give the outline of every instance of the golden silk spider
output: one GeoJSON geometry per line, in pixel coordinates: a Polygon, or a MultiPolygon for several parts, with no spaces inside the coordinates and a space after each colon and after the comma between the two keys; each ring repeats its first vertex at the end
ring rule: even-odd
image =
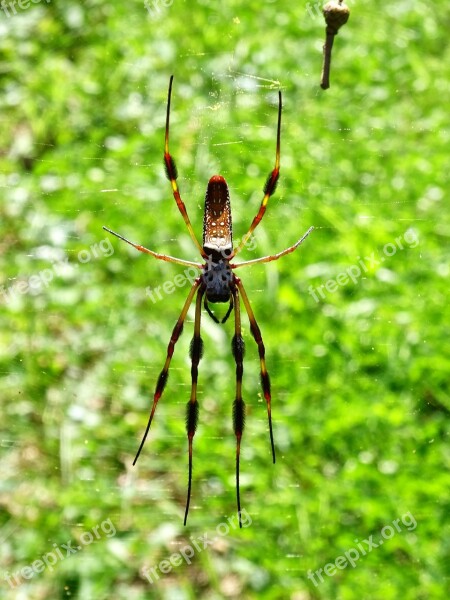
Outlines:
{"type": "Polygon", "coordinates": [[[312,227],[293,245],[277,254],[237,263],[231,262],[242,249],[264,216],[269,199],[275,190],[279,176],[280,162],[280,142],[282,99],[281,92],[278,93],[278,118],[275,165],[264,186],[264,195],[258,212],[254,218],[249,229],[234,249],[232,242],[232,224],[229,191],[225,179],[219,175],[212,176],[208,182],[205,199],[203,227],[203,246],[200,245],[194,232],[177,184],[177,169],[173,158],[169,151],[169,125],[173,76],[169,84],[166,116],[164,158],[166,174],[171,184],[174,198],[192,239],[203,259],[202,264],[160,254],[132,242],[107,227],[102,228],[140,251],[158,259],[199,269],[199,273],[190,290],[180,315],[174,327],[168,347],[165,363],[157,381],[150,413],[146,429],[133,463],[137,461],[148,435],[156,408],[167,382],[169,368],[175,345],[181,334],[189,308],[196,294],[194,332],[190,348],[191,366],[191,395],[187,404],[186,419],[189,458],[188,473],[188,487],[184,521],[186,526],[191,496],[193,440],[197,426],[199,409],[197,399],[198,365],[203,353],[203,342],[200,334],[202,302],[207,313],[217,323],[225,323],[234,308],[235,322],[235,331],[232,341],[232,351],[236,365],[236,394],[233,406],[233,422],[236,439],[236,489],[239,524],[242,528],[239,480],[240,444],[244,427],[245,407],[241,392],[243,374],[244,342],[241,331],[241,321],[240,304],[242,300],[249,319],[251,333],[258,347],[262,389],[267,406],[269,430],[273,462],[275,464],[275,452],[272,428],[270,379],[266,368],[264,343],[248,297],[240,278],[234,274],[234,270],[241,267],[276,260],[296,250],[313,229],[312,227]],[[225,316],[219,321],[209,308],[209,303],[230,303],[225,316]]]}

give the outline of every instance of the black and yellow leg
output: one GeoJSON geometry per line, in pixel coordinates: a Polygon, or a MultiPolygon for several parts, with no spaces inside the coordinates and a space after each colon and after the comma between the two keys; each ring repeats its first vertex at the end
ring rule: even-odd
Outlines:
{"type": "Polygon", "coordinates": [[[234,250],[230,258],[231,259],[239,253],[245,245],[247,241],[264,216],[269,199],[275,191],[279,177],[280,165],[280,141],[281,123],[282,101],[281,91],[279,91],[278,121],[277,130],[276,155],[274,168],[267,178],[264,188],[264,196],[258,212],[254,218],[248,232],[243,237],[240,243],[234,250]]]}
{"type": "Polygon", "coordinates": [[[273,437],[271,413],[271,398],[270,379],[267,371],[265,359],[265,349],[260,330],[256,320],[247,295],[240,279],[235,276],[235,281],[240,293],[247,313],[249,318],[251,332],[258,347],[260,361],[261,381],[263,392],[267,405],[269,429],[273,461],[275,464],[275,451],[273,437]]]}
{"type": "Polygon", "coordinates": [[[235,333],[232,342],[232,350],[236,364],[236,391],[235,400],[233,404],[233,423],[236,440],[236,483],[237,505],[240,529],[242,527],[241,515],[239,475],[240,465],[240,448],[241,440],[245,423],[245,405],[242,396],[243,363],[245,348],[241,330],[240,302],[238,289],[235,286],[232,291],[234,300],[235,320],[235,333]]]}
{"type": "Polygon", "coordinates": [[[177,182],[178,174],[175,161],[169,151],[169,130],[170,118],[171,96],[173,80],[173,74],[170,79],[168,95],[166,119],[165,138],[164,159],[166,174],[171,184],[174,197],[180,212],[184,220],[193,241],[199,250],[201,255],[206,259],[206,254],[198,241],[193,229],[184,203],[181,198],[177,182]]]}
{"type": "Polygon", "coordinates": [[[197,398],[198,365],[203,353],[203,342],[200,334],[201,318],[202,301],[204,293],[204,288],[200,287],[197,294],[195,314],[194,334],[191,342],[190,351],[190,355],[192,363],[191,370],[192,385],[191,386],[191,396],[187,405],[186,416],[186,426],[188,438],[189,464],[188,487],[187,497],[184,521],[184,525],[186,525],[190,502],[192,478],[192,467],[193,439],[197,427],[199,410],[197,398]]]}
{"type": "Polygon", "coordinates": [[[186,300],[180,315],[172,332],[171,338],[168,347],[166,359],[164,366],[159,376],[154,394],[153,404],[151,410],[147,426],[137,453],[133,462],[134,466],[138,459],[147,437],[159,399],[162,395],[165,386],[167,382],[170,363],[173,355],[175,345],[179,338],[182,332],[185,319],[194,296],[201,283],[201,277],[198,277],[193,284],[186,300]]]}

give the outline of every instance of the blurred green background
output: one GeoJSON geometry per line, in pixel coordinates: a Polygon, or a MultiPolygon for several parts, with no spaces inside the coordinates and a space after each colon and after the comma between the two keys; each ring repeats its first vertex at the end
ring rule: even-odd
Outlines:
{"type": "Polygon", "coordinates": [[[448,209],[450,52],[448,42],[450,11],[448,2],[349,2],[351,18],[335,40],[330,90],[319,90],[324,24],[316,3],[211,1],[154,3],[87,0],[82,3],[65,0],[0,10],[1,94],[0,370],[1,374],[0,597],[19,599],[290,599],[446,599],[450,573],[449,488],[450,335],[448,301],[450,217],[448,209]],[[174,355],[170,377],[140,461],[132,467],[170,335],[187,293],[187,285],[153,302],[147,293],[184,270],[139,253],[102,230],[103,224],[154,250],[193,260],[198,258],[172,196],[162,163],[167,86],[174,73],[171,144],[180,171],[179,184],[196,233],[201,236],[204,191],[210,175],[222,173],[230,187],[236,240],[245,233],[261,201],[263,184],[274,162],[278,88],[283,90],[281,179],[262,224],[255,231],[255,247],[242,252],[242,260],[274,253],[293,243],[312,225],[317,228],[294,255],[240,271],[262,331],[272,383],[276,466],[271,461],[265,402],[260,391],[258,354],[244,315],[245,357],[244,392],[248,415],[242,444],[241,497],[248,519],[242,531],[224,524],[235,517],[235,440],[231,422],[235,368],[230,347],[234,320],[220,327],[203,314],[204,353],[199,376],[200,422],[195,438],[192,502],[187,528],[182,526],[187,483],[187,445],[184,421],[190,386],[189,344],[192,334],[192,309],[174,355]],[[322,569],[372,536],[381,544],[344,568],[322,569]],[[213,542],[176,566],[163,561],[204,535],[213,542]],[[158,576],[149,582],[143,570],[154,568],[158,576]],[[80,550],[66,557],[67,541],[80,550]],[[349,268],[361,273],[348,282],[349,268]]]}

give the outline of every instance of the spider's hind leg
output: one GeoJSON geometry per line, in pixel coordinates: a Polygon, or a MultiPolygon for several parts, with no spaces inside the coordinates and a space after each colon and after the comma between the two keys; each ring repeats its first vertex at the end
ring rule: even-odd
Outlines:
{"type": "Polygon", "coordinates": [[[206,254],[197,239],[189,218],[186,207],[181,197],[177,182],[178,174],[177,168],[174,159],[170,153],[169,148],[169,136],[170,116],[171,100],[173,80],[173,74],[170,79],[167,102],[165,135],[164,160],[166,175],[171,184],[173,195],[179,210],[185,222],[186,226],[193,241],[203,258],[205,258],[206,254]]]}
{"type": "Polygon", "coordinates": [[[249,229],[245,235],[242,238],[238,246],[233,251],[229,258],[230,260],[238,254],[246,244],[251,235],[262,219],[264,215],[270,198],[274,193],[276,189],[280,170],[280,149],[281,127],[282,99],[281,90],[278,93],[278,115],[277,134],[276,149],[275,164],[273,169],[267,179],[264,188],[264,196],[259,209],[251,224],[249,229]]]}

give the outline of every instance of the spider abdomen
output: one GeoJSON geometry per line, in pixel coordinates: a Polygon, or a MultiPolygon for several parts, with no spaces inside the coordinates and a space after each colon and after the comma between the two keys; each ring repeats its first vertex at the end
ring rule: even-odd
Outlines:
{"type": "Polygon", "coordinates": [[[212,176],[208,183],[205,198],[205,205],[203,227],[203,248],[208,255],[212,251],[220,252],[224,256],[230,255],[232,251],[232,224],[229,192],[227,184],[224,178],[219,175],[212,176]]]}

